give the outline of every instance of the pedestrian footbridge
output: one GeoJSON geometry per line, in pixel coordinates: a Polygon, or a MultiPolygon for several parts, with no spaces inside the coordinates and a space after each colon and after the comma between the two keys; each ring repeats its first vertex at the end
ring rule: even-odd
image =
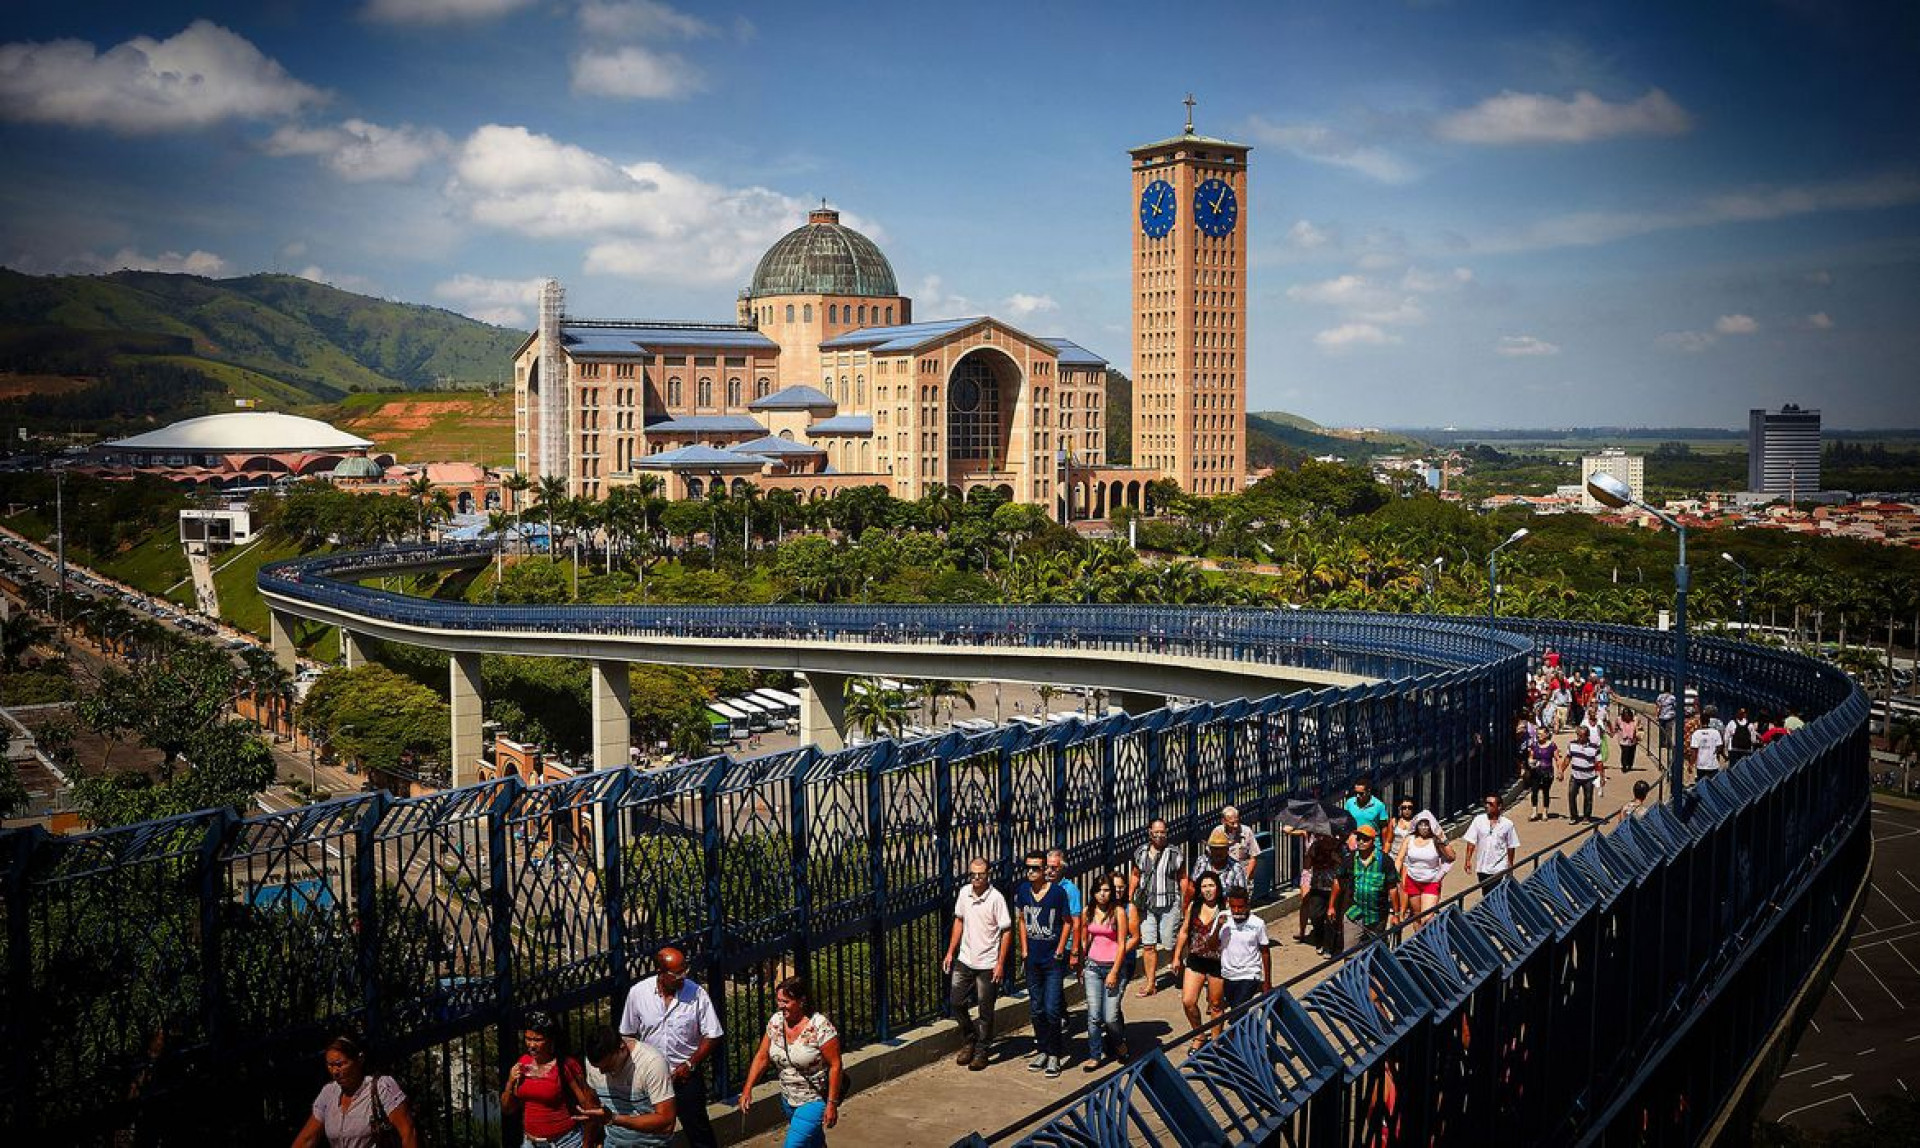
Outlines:
{"type": "Polygon", "coordinates": [[[273,648],[284,664],[292,665],[291,618],[339,626],[348,665],[362,661],[361,640],[368,636],[449,653],[455,785],[473,781],[480,754],[480,655],[487,653],[576,658],[592,663],[596,767],[622,766],[629,761],[627,664],[634,663],[790,670],[802,675],[801,741],[828,751],[845,745],[844,684],[849,676],[1018,682],[1101,688],[1129,713],[1156,711],[1170,698],[1222,701],[1312,690],[1356,688],[1428,669],[1515,653],[1523,644],[1458,623],[1435,620],[1414,637],[1368,616],[1225,608],[924,606],[487,606],[402,595],[363,584],[373,579],[490,562],[490,548],[414,547],[306,558],[265,567],[257,582],[271,612],[273,648]]]}

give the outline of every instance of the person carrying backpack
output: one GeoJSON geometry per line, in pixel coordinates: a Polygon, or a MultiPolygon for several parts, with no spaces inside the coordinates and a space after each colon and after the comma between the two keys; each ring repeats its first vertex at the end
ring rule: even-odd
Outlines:
{"type": "Polygon", "coordinates": [[[1746,708],[1739,708],[1734,720],[1726,726],[1727,759],[1729,767],[1736,765],[1757,748],[1759,735],[1749,717],[1746,708]]]}

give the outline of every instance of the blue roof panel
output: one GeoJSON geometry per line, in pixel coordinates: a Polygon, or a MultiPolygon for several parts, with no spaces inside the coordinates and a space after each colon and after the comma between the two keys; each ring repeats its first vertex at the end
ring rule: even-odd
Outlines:
{"type": "Polygon", "coordinates": [[[804,385],[787,387],[764,398],[758,399],[749,404],[749,410],[835,409],[837,405],[832,398],[817,388],[804,385]]]}
{"type": "Polygon", "coordinates": [[[729,450],[738,453],[756,454],[772,456],[779,455],[804,455],[811,456],[825,453],[821,448],[772,435],[730,446],[729,450]]]}
{"type": "Polygon", "coordinates": [[[738,415],[695,415],[664,419],[648,423],[644,428],[647,434],[690,434],[711,433],[716,434],[739,433],[766,435],[767,428],[751,417],[738,415]]]}
{"type": "Polygon", "coordinates": [[[873,420],[871,416],[839,415],[812,424],[806,428],[806,433],[811,437],[821,435],[871,435],[873,428],[873,420]]]}
{"type": "Polygon", "coordinates": [[[696,445],[651,455],[635,460],[634,465],[636,469],[670,469],[681,466],[719,466],[736,467],[744,465],[763,465],[769,460],[756,456],[750,456],[702,445],[696,445]]]}
{"type": "Polygon", "coordinates": [[[570,352],[576,355],[642,355],[666,348],[712,348],[728,350],[778,351],[777,344],[753,328],[729,324],[674,324],[652,325],[638,321],[634,323],[563,323],[563,338],[570,352]]]}
{"type": "Polygon", "coordinates": [[[1105,366],[1107,361],[1085,348],[1066,339],[1053,337],[1045,337],[1040,340],[1055,349],[1058,364],[1066,366],[1105,366]]]}
{"type": "Polygon", "coordinates": [[[981,321],[984,317],[973,317],[882,327],[872,327],[855,330],[822,342],[821,349],[848,349],[868,347],[884,352],[909,351],[931,340],[981,321]]]}

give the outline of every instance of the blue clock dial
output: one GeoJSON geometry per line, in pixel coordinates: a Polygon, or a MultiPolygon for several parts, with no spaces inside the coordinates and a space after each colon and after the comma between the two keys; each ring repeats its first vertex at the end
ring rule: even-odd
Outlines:
{"type": "Polygon", "coordinates": [[[1177,214],[1175,191],[1165,180],[1155,180],[1143,191],[1140,202],[1140,221],[1143,233],[1151,238],[1161,238],[1168,234],[1174,225],[1177,214]]]}
{"type": "Polygon", "coordinates": [[[1237,222],[1238,205],[1235,193],[1227,183],[1218,179],[1208,179],[1196,189],[1193,208],[1195,225],[1208,237],[1219,238],[1231,234],[1237,222]]]}

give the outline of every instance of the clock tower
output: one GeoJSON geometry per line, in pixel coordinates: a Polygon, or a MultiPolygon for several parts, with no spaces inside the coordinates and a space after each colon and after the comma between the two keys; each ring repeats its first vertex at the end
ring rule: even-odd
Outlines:
{"type": "Polygon", "coordinates": [[[1133,229],[1133,466],[1160,471],[1191,494],[1214,495],[1241,490],[1246,472],[1246,310],[1248,267],[1244,208],[1247,201],[1247,145],[1195,135],[1192,120],[1193,98],[1188,96],[1186,130],[1181,136],[1131,148],[1133,204],[1138,216],[1133,229]]]}

